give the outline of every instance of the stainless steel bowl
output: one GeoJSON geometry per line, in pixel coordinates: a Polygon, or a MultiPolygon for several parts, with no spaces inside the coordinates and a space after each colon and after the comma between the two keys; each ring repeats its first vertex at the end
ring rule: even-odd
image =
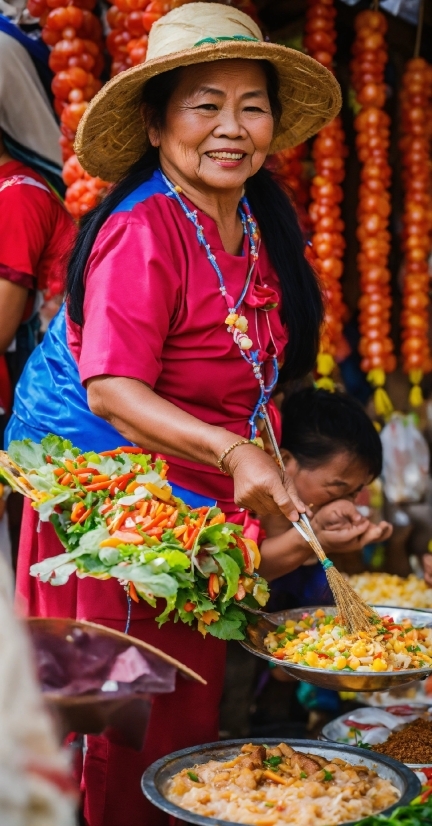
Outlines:
{"type": "MultiPolygon", "coordinates": [[[[248,740],[232,740],[198,746],[175,752],[153,763],[145,772],[142,779],[142,789],[147,798],[159,809],[179,819],[198,826],[240,826],[236,823],[195,814],[168,801],[165,795],[168,784],[172,777],[183,769],[206,763],[211,760],[227,761],[237,756],[242,745],[252,741],[248,740]]],[[[371,756],[368,751],[350,746],[324,743],[312,740],[283,740],[297,751],[318,755],[329,760],[339,757],[354,765],[363,765],[377,772],[380,777],[390,780],[400,792],[400,799],[393,805],[382,811],[388,815],[399,806],[409,804],[419,793],[421,789],[420,781],[413,772],[401,763],[392,759],[378,754],[371,756]]],[[[253,744],[266,744],[270,746],[276,746],[281,742],[281,738],[253,738],[253,744]]],[[[337,826],[355,826],[356,821],[345,822],[337,826]]]]}
{"type": "MultiPolygon", "coordinates": [[[[381,672],[375,673],[359,671],[355,672],[331,671],[284,662],[271,656],[265,647],[264,640],[269,631],[274,631],[276,624],[282,624],[288,619],[299,619],[306,611],[311,613],[321,606],[293,609],[272,613],[273,624],[265,619],[260,619],[255,625],[249,625],[247,631],[248,639],[241,642],[241,645],[251,653],[283,668],[295,678],[318,686],[337,691],[347,691],[364,692],[386,690],[394,686],[401,686],[426,677],[432,673],[432,667],[394,672],[381,672]]],[[[429,611],[400,608],[388,606],[373,606],[375,611],[382,616],[390,614],[397,621],[406,618],[410,619],[414,625],[425,627],[432,627],[432,615],[429,611]]],[[[338,609],[334,606],[324,606],[323,610],[330,614],[336,614],[338,609]]]]}

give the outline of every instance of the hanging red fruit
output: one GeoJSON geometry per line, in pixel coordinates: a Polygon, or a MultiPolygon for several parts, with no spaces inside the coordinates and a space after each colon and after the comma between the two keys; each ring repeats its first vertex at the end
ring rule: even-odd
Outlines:
{"type": "Polygon", "coordinates": [[[356,35],[352,51],[353,59],[350,65],[352,84],[356,93],[357,103],[361,108],[354,121],[357,153],[361,165],[358,210],[357,238],[359,242],[357,265],[360,276],[359,322],[361,366],[372,385],[376,388],[374,396],[377,414],[387,415],[392,409],[391,403],[384,389],[386,375],[395,369],[396,364],[390,332],[391,295],[388,262],[390,247],[389,218],[391,210],[389,186],[391,178],[391,170],[388,160],[390,118],[383,110],[386,99],[384,76],[387,54],[386,39],[387,23],[384,15],[379,11],[366,10],[358,14],[355,20],[356,35]]]}
{"type": "Polygon", "coordinates": [[[418,406],[423,401],[420,385],[423,374],[432,370],[432,363],[429,342],[429,284],[428,259],[431,248],[431,163],[430,159],[431,139],[427,114],[432,102],[431,66],[422,58],[415,58],[407,62],[402,81],[400,100],[401,107],[400,142],[404,204],[402,241],[403,261],[403,308],[401,318],[401,352],[403,369],[408,375],[412,385],[409,400],[412,406],[418,406]]]}
{"type": "MultiPolygon", "coordinates": [[[[321,337],[317,369],[321,377],[316,383],[331,390],[334,386],[331,375],[335,364],[334,360],[341,343],[343,332],[343,318],[345,311],[340,281],[343,273],[343,262],[345,246],[344,232],[345,228],[341,215],[341,203],[343,199],[342,183],[345,176],[345,159],[347,151],[341,117],[337,118],[320,131],[313,144],[312,153],[315,173],[312,181],[309,213],[312,225],[312,247],[315,257],[314,265],[320,278],[325,300],[325,319],[321,337]]],[[[307,0],[304,45],[311,56],[333,72],[333,61],[336,50],[336,31],[335,24],[336,12],[332,0],[307,0]]]]}

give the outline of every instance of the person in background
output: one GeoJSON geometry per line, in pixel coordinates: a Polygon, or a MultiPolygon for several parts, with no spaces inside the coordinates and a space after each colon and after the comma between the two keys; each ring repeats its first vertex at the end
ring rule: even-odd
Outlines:
{"type": "MultiPolygon", "coordinates": [[[[380,438],[373,424],[360,404],[347,394],[308,387],[288,397],[282,406],[282,427],[281,450],[286,472],[294,481],[299,494],[313,511],[312,525],[326,553],[333,554],[359,551],[367,544],[386,541],[392,533],[392,525],[383,521],[376,525],[357,511],[354,502],[360,490],[382,472],[382,450],[380,438]]],[[[259,573],[272,582],[271,597],[267,610],[281,610],[292,607],[334,603],[324,572],[306,542],[283,516],[268,515],[261,522],[265,535],[259,550],[265,551],[259,573]]]]}
{"type": "MultiPolygon", "coordinates": [[[[61,179],[61,153],[59,144],[60,132],[45,89],[49,87],[48,51],[44,44],[33,41],[10,21],[0,15],[0,447],[3,447],[4,433],[11,410],[14,389],[29,356],[37,343],[41,311],[48,315],[56,311],[63,297],[65,259],[75,237],[75,226],[57,193],[64,191],[61,179]],[[49,296],[51,308],[43,300],[49,296]]],[[[16,559],[22,511],[22,497],[18,494],[10,494],[2,520],[2,544],[6,543],[9,532],[12,546],[12,559],[16,559]]]]}
{"type": "Polygon", "coordinates": [[[3,436],[13,390],[28,357],[36,344],[39,325],[39,311],[46,289],[63,294],[63,263],[75,237],[74,223],[53,188],[60,180],[61,156],[59,144],[60,132],[43,85],[31,56],[23,45],[26,40],[33,44],[18,28],[4,18],[0,18],[0,356],[3,360],[0,370],[0,402],[3,412],[0,416],[0,435],[3,436]]]}

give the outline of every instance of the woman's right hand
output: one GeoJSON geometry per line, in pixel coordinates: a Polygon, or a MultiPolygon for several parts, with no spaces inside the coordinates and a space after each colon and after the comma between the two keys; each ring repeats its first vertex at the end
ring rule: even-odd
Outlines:
{"type": "Polygon", "coordinates": [[[282,482],[280,469],[273,458],[256,446],[251,444],[242,444],[229,453],[224,461],[224,467],[234,480],[234,499],[237,506],[254,512],[260,516],[271,514],[282,514],[292,522],[298,520],[299,514],[308,511],[299,496],[292,479],[285,474],[282,482]]]}

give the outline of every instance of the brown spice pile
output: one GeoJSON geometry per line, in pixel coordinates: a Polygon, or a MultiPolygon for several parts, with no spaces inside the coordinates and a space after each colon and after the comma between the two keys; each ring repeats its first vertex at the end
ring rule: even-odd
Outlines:
{"type": "Polygon", "coordinates": [[[389,756],[406,763],[432,763],[432,721],[421,717],[405,726],[402,730],[392,733],[386,742],[372,747],[374,751],[389,756]]]}

